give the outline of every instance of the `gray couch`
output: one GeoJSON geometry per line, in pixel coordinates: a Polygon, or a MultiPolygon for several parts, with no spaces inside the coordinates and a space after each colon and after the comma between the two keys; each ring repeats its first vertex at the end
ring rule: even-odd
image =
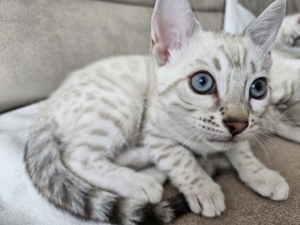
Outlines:
{"type": "MultiPolygon", "coordinates": [[[[0,113],[24,105],[46,98],[61,82],[70,71],[77,69],[102,58],[122,54],[149,54],[150,39],[149,41],[151,15],[153,10],[154,1],[150,0],[101,1],[83,0],[28,0],[24,1],[12,0],[5,0],[0,2],[1,14],[0,27],[2,32],[0,34],[0,57],[1,61],[0,72],[1,79],[0,98],[0,113]]],[[[212,1],[208,0],[202,1],[196,0],[193,4],[195,13],[206,29],[221,30],[223,21],[224,0],[212,1]],[[214,14],[209,13],[212,9],[214,14]]]]}
{"type": "MultiPolygon", "coordinates": [[[[12,0],[1,0],[0,5],[1,12],[0,27],[0,77],[1,81],[0,96],[0,113],[14,109],[46,98],[64,79],[69,72],[102,58],[123,54],[149,54],[150,19],[155,0],[117,0],[103,1],[81,0],[28,0],[24,1],[12,0]]],[[[274,202],[256,195],[239,181],[235,173],[227,173],[216,179],[221,185],[226,197],[227,210],[221,217],[210,219],[191,214],[184,216],[173,224],[236,225],[245,224],[253,225],[257,224],[272,225],[277,224],[284,225],[289,224],[296,225],[300,224],[300,146],[278,138],[272,137],[264,140],[259,148],[255,149],[255,153],[270,167],[280,171],[290,184],[291,190],[289,199],[284,202],[274,202]]],[[[191,0],[195,14],[205,29],[218,31],[222,29],[224,13],[225,0],[191,0]]],[[[250,9],[257,16],[272,0],[239,0],[242,4],[250,9]]],[[[300,10],[300,0],[289,0],[287,9],[289,13],[300,10]]],[[[164,198],[172,195],[177,191],[167,184],[164,198]]]]}

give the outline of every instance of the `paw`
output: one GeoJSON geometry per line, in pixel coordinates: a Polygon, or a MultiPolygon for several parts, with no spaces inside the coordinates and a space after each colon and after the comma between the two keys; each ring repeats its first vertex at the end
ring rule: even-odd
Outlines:
{"type": "Polygon", "coordinates": [[[167,176],[162,172],[156,168],[155,167],[152,167],[145,169],[138,172],[138,173],[147,175],[153,177],[159,184],[163,185],[165,182],[167,178],[167,176]]]}
{"type": "Polygon", "coordinates": [[[242,180],[251,188],[256,192],[265,197],[267,197],[273,200],[278,201],[287,199],[289,192],[289,187],[284,178],[277,172],[272,170],[266,169],[262,169],[262,170],[256,173],[247,173],[240,175],[241,179],[242,180]]]}
{"type": "Polygon", "coordinates": [[[187,200],[192,211],[197,214],[201,213],[204,216],[208,217],[212,217],[219,216],[225,209],[225,199],[220,187],[220,186],[212,181],[209,181],[209,182],[201,184],[192,188],[196,189],[187,193],[185,193],[186,200],[187,200]]]}
{"type": "Polygon", "coordinates": [[[140,203],[146,203],[148,202],[153,203],[157,203],[161,201],[163,192],[163,188],[162,185],[157,182],[154,177],[152,177],[146,174],[135,174],[135,176],[131,176],[126,182],[126,183],[122,188],[121,186],[122,193],[118,193],[121,195],[125,197],[137,199],[138,200],[142,202],[140,203]]]}

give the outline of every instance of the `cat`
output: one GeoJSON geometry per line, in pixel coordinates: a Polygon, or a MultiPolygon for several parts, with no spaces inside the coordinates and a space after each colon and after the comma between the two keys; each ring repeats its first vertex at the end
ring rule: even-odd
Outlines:
{"type": "Polygon", "coordinates": [[[40,127],[31,133],[25,151],[24,159],[29,177],[39,193],[56,206],[80,218],[107,223],[131,225],[138,224],[163,224],[190,210],[195,213],[208,217],[219,216],[225,209],[225,199],[220,186],[211,179],[214,164],[227,166],[231,165],[236,169],[241,180],[258,193],[273,200],[285,200],[289,193],[289,187],[284,178],[277,172],[266,168],[251,152],[248,141],[259,133],[264,116],[269,107],[270,91],[268,84],[268,73],[272,63],[270,52],[283,19],[285,10],[285,0],[276,0],[250,25],[242,35],[233,35],[203,31],[199,23],[195,18],[187,0],[158,0],[155,5],[151,26],[151,56],[121,56],[103,60],[72,73],[62,85],[50,97],[45,103],[40,113],[41,121],[40,127]],[[167,178],[183,193],[161,202],[164,182],[167,178]],[[206,163],[193,155],[199,155],[211,158],[211,163],[206,163]],[[70,96],[76,96],[68,105],[70,96]],[[54,109],[60,113],[51,113],[54,109]]]}
{"type": "Polygon", "coordinates": [[[293,14],[285,17],[279,31],[272,51],[273,65],[270,70],[270,76],[269,83],[272,91],[271,98],[271,103],[273,106],[269,108],[266,118],[266,126],[268,133],[273,133],[280,136],[295,142],[300,143],[300,123],[299,110],[297,107],[300,101],[300,14],[293,14]]]}
{"type": "Polygon", "coordinates": [[[296,103],[300,101],[300,14],[286,16],[278,33],[274,46],[272,53],[274,62],[270,72],[271,76],[270,83],[271,87],[277,91],[272,94],[272,103],[277,105],[281,109],[286,109],[292,106],[296,103]]]}

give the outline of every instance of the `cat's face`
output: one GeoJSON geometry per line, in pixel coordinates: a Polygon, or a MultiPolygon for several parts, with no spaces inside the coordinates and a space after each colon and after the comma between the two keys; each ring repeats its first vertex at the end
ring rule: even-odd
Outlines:
{"type": "Polygon", "coordinates": [[[214,148],[224,150],[232,147],[235,143],[246,140],[250,138],[257,133],[263,115],[267,108],[270,96],[267,83],[268,75],[266,68],[263,67],[263,63],[259,58],[259,53],[252,49],[245,38],[226,34],[202,33],[197,36],[195,35],[186,46],[183,46],[182,51],[176,51],[172,52],[172,56],[167,64],[159,69],[157,73],[157,77],[159,98],[164,108],[171,112],[169,115],[173,121],[178,121],[178,127],[184,128],[177,131],[190,136],[198,132],[197,136],[204,140],[214,148]],[[191,129],[194,132],[184,132],[191,129]]]}
{"type": "MultiPolygon", "coordinates": [[[[275,36],[269,37],[267,33],[257,34],[256,30],[261,31],[259,25],[263,20],[267,20],[267,14],[256,20],[241,37],[222,33],[203,32],[190,14],[183,23],[184,25],[179,25],[177,33],[173,23],[168,23],[171,27],[169,37],[165,34],[168,28],[154,27],[152,31],[152,52],[157,63],[156,72],[158,98],[178,134],[177,137],[182,136],[187,140],[191,139],[205,142],[216,150],[226,150],[232,148],[236,143],[247,140],[259,133],[260,123],[269,103],[270,95],[268,84],[268,71],[271,65],[270,51],[280,25],[281,21],[273,21],[275,27],[266,31],[275,36]],[[165,35],[166,43],[162,43],[165,35]],[[176,37],[171,38],[174,33],[176,37]],[[163,33],[159,37],[159,32],[163,33]],[[180,34],[181,30],[185,33],[180,34]],[[167,45],[168,50],[164,49],[167,45]]],[[[180,5],[183,9],[188,6],[187,2],[180,5]]],[[[176,16],[187,16],[178,12],[176,16]]],[[[154,13],[154,18],[157,19],[158,15],[154,13]]],[[[162,7],[167,3],[163,0],[162,7]]],[[[176,7],[170,10],[178,11],[176,7]]],[[[161,8],[155,10],[160,13],[161,8]]]]}

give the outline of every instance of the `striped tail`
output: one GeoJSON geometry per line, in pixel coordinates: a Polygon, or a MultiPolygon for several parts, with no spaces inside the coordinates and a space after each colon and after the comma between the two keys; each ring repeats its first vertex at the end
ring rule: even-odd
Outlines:
{"type": "Polygon", "coordinates": [[[177,195],[157,204],[146,203],[142,204],[136,200],[123,198],[107,191],[100,189],[88,183],[83,179],[77,176],[65,166],[61,159],[58,141],[55,138],[48,126],[44,126],[32,134],[27,144],[24,158],[28,175],[40,194],[57,207],[68,212],[77,217],[82,219],[95,221],[105,223],[127,225],[158,225],[170,222],[190,209],[182,193],[177,195]]]}

